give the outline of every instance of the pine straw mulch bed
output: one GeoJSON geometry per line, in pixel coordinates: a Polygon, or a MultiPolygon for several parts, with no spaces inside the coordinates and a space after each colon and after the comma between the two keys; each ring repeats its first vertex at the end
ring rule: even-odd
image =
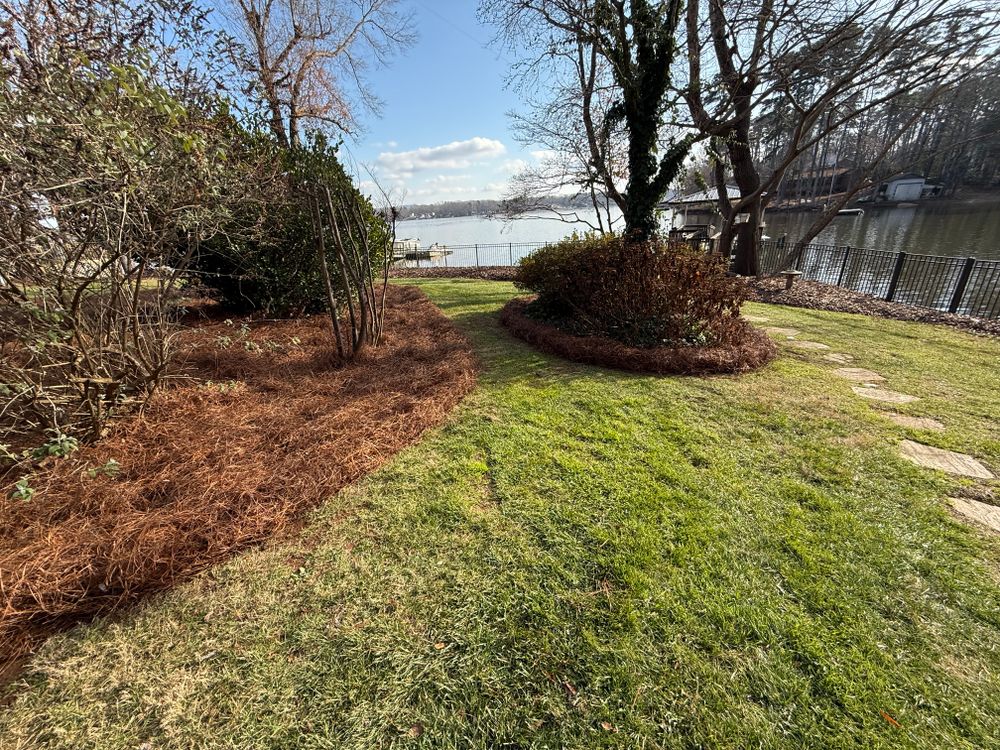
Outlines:
{"type": "Polygon", "coordinates": [[[390,275],[397,278],[465,278],[492,281],[514,281],[517,271],[517,266],[483,266],[479,267],[439,267],[417,268],[395,268],[391,270],[390,275]]]}
{"type": "Polygon", "coordinates": [[[785,280],[781,278],[748,279],[749,294],[748,299],[758,302],[811,309],[861,314],[876,317],[945,325],[979,334],[1000,336],[1000,320],[989,320],[942,312],[930,309],[881,300],[875,297],[839,287],[812,281],[797,281],[790,290],[785,290],[785,280]]]}
{"type": "Polygon", "coordinates": [[[327,316],[254,324],[244,339],[223,323],[211,323],[184,332],[180,357],[183,371],[194,377],[157,393],[142,414],[119,423],[108,437],[30,476],[35,495],[29,503],[11,500],[9,484],[0,494],[0,674],[8,672],[47,635],[81,620],[109,612],[176,583],[248,547],[297,527],[306,511],[373,470],[444,418],[475,384],[477,366],[469,341],[418,289],[392,286],[389,290],[384,343],[357,362],[337,368],[327,316]],[[87,473],[113,459],[121,465],[116,476],[87,473]],[[219,341],[220,335],[235,338],[228,347],[219,341]]]}
{"type": "MultiPolygon", "coordinates": [[[[940,312],[935,310],[881,300],[875,297],[839,287],[812,281],[797,281],[791,290],[784,290],[785,279],[770,277],[761,279],[746,279],[749,291],[747,299],[757,302],[820,310],[861,314],[876,317],[944,325],[979,334],[1000,336],[1000,320],[990,320],[940,312]]],[[[392,276],[402,278],[467,278],[494,281],[514,281],[517,268],[510,266],[490,267],[441,267],[392,270],[392,276]]]]}
{"type": "Polygon", "coordinates": [[[500,312],[501,322],[512,334],[541,350],[578,362],[641,373],[690,375],[738,373],[747,372],[761,367],[777,357],[777,347],[767,334],[742,320],[735,321],[730,332],[729,343],[713,346],[664,347],[644,348],[632,347],[603,336],[579,336],[568,333],[553,325],[539,321],[525,313],[533,297],[511,299],[500,312]]]}

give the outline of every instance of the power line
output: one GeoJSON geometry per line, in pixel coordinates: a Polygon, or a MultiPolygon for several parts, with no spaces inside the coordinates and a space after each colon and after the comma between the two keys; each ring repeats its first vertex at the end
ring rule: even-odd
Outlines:
{"type": "Polygon", "coordinates": [[[484,42],[446,16],[422,2],[422,0],[411,0],[473,42],[480,48],[487,51],[492,51],[498,59],[503,61],[509,65],[514,64],[504,53],[491,48],[490,43],[484,42]]]}
{"type": "Polygon", "coordinates": [[[472,33],[463,28],[447,17],[430,7],[420,0],[412,0],[427,11],[450,26],[454,29],[468,38],[482,48],[487,49],[489,45],[476,38],[472,33]]]}

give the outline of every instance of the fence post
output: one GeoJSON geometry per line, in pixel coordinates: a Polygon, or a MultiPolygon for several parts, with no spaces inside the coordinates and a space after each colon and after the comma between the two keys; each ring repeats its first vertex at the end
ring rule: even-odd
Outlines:
{"type": "Polygon", "coordinates": [[[843,260],[836,285],[841,287],[844,278],[850,254],[851,246],[845,246],[844,251],[844,256],[843,260]]]}
{"type": "Polygon", "coordinates": [[[893,301],[895,296],[898,284],[907,255],[905,252],[898,252],[886,296],[886,301],[893,301]]]}
{"type": "Polygon", "coordinates": [[[801,271],[803,257],[806,247],[804,244],[799,243],[798,248],[798,253],[796,254],[795,269],[801,271]]]}
{"type": "Polygon", "coordinates": [[[512,243],[509,243],[509,254],[510,266],[514,265],[513,259],[512,248],[512,243]]]}
{"type": "Polygon", "coordinates": [[[972,272],[977,262],[975,258],[971,257],[966,259],[948,309],[949,313],[956,313],[959,309],[969,283],[972,272]]]}
{"type": "Polygon", "coordinates": [[[478,244],[479,243],[475,244],[475,260],[477,269],[480,268],[479,255],[479,249],[478,244]]]}

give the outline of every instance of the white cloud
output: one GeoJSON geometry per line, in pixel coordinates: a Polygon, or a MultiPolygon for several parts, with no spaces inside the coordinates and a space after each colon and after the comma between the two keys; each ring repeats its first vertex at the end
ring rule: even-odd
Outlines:
{"type": "Polygon", "coordinates": [[[498,140],[478,137],[463,141],[457,141],[440,146],[419,148],[411,151],[399,152],[386,151],[380,154],[377,159],[380,166],[389,174],[395,176],[404,176],[427,170],[465,169],[484,161],[498,158],[506,154],[506,147],[498,140]]]}
{"type": "Polygon", "coordinates": [[[559,154],[555,150],[541,149],[539,150],[531,150],[530,155],[538,162],[542,162],[547,160],[556,158],[559,154]]]}
{"type": "Polygon", "coordinates": [[[478,188],[471,188],[467,186],[437,187],[429,186],[419,188],[414,190],[409,193],[409,197],[416,198],[428,198],[433,199],[429,202],[436,202],[444,199],[448,197],[463,196],[478,192],[478,188]]]}
{"type": "Polygon", "coordinates": [[[469,179],[469,175],[465,174],[457,174],[453,175],[437,175],[424,181],[426,185],[443,185],[462,182],[467,182],[469,179]]]}
{"type": "Polygon", "coordinates": [[[522,159],[513,159],[504,161],[500,166],[499,169],[502,173],[509,175],[517,174],[524,171],[530,166],[528,162],[522,159]]]}

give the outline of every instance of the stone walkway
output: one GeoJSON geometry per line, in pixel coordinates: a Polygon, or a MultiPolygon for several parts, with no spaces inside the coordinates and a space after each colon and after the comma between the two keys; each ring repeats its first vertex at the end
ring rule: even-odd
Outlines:
{"type": "MultiPolygon", "coordinates": [[[[802,332],[794,328],[772,326],[764,329],[771,335],[785,338],[789,346],[804,350],[825,351],[831,349],[828,345],[818,342],[796,339],[802,332]]],[[[752,320],[749,316],[746,318],[752,320]]]]}
{"type": "Polygon", "coordinates": [[[884,382],[885,378],[873,371],[861,368],[839,368],[833,371],[839,377],[859,383],[873,383],[884,382]]]}
{"type": "Polygon", "coordinates": [[[908,440],[903,440],[900,446],[902,456],[921,467],[935,469],[956,475],[982,479],[993,479],[994,475],[982,464],[970,456],[952,451],[937,448],[908,440]]]}
{"type": "Polygon", "coordinates": [[[841,353],[832,353],[824,355],[823,359],[838,364],[848,364],[854,361],[854,357],[852,355],[841,353]]]}
{"type": "Polygon", "coordinates": [[[949,498],[952,508],[962,517],[984,526],[1000,534],[1000,507],[974,500],[962,498],[949,498]]]}
{"type": "Polygon", "coordinates": [[[830,348],[828,345],[817,342],[807,341],[794,340],[789,341],[789,345],[799,349],[810,350],[829,350],[830,348]]]}
{"type": "Polygon", "coordinates": [[[798,329],[783,327],[772,327],[774,326],[765,328],[767,333],[778,336],[783,336],[789,339],[792,339],[801,333],[798,329]]]}
{"type": "Polygon", "coordinates": [[[905,404],[915,402],[920,399],[914,396],[889,390],[876,387],[873,385],[864,385],[862,386],[853,386],[852,391],[857,395],[867,399],[893,404],[905,404]]]}
{"type": "MultiPolygon", "coordinates": [[[[904,438],[899,447],[900,456],[921,467],[942,471],[953,475],[982,480],[995,480],[994,474],[978,460],[969,455],[938,448],[904,438]]],[[[850,387],[858,397],[883,403],[900,405],[920,401],[919,397],[887,389],[879,385],[886,382],[886,378],[871,370],[846,366],[855,361],[851,354],[831,352],[823,355],[824,360],[841,366],[834,370],[835,375],[856,384],[850,387]]],[[[1000,533],[1000,507],[976,500],[960,498],[948,498],[957,515],[1000,533]]],[[[899,426],[915,430],[942,431],[947,428],[942,422],[928,417],[918,417],[885,410],[884,416],[899,426]]],[[[765,329],[770,335],[787,338],[787,346],[808,351],[826,351],[831,348],[823,343],[796,339],[801,332],[794,328],[773,326],[765,329]]],[[[767,318],[749,318],[755,322],[767,322],[767,318]]]]}

